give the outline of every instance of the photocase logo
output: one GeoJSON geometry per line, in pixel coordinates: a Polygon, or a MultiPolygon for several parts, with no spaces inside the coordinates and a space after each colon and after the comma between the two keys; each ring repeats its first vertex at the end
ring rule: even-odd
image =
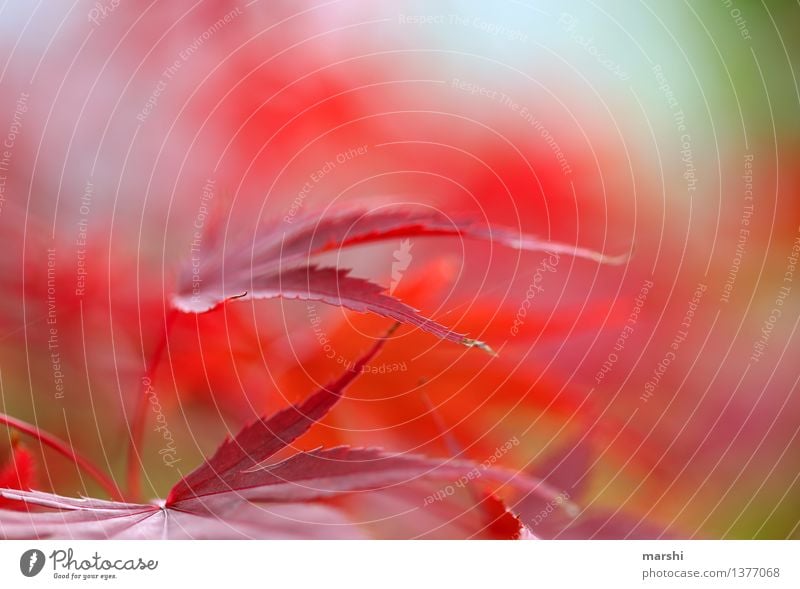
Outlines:
{"type": "Polygon", "coordinates": [[[46,559],[44,553],[37,549],[30,549],[23,553],[20,559],[20,569],[23,575],[27,577],[33,577],[39,574],[44,567],[46,559]]]}
{"type": "Polygon", "coordinates": [[[401,279],[404,273],[408,268],[412,260],[412,256],[410,253],[412,246],[410,239],[405,239],[400,243],[400,247],[392,253],[394,260],[392,264],[391,279],[389,294],[393,294],[401,279]]]}

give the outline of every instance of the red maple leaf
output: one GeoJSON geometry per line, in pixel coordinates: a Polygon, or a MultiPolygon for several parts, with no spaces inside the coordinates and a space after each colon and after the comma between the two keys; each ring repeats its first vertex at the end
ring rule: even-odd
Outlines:
{"type": "MultiPolygon", "coordinates": [[[[325,538],[357,537],[363,534],[342,510],[326,503],[325,499],[352,493],[388,489],[426,479],[454,479],[476,469],[477,465],[468,461],[435,459],[417,455],[389,453],[377,448],[337,447],[297,453],[282,461],[268,462],[276,453],[288,447],[336,404],[346,388],[384,344],[382,338],[348,372],[310,396],[303,402],[246,426],[232,439],[226,440],[211,457],[173,486],[166,499],[147,504],[84,498],[75,499],[37,491],[0,489],[0,497],[22,506],[40,509],[29,514],[0,509],[0,535],[5,538],[325,538]]],[[[525,526],[492,499],[489,512],[490,521],[483,523],[495,537],[526,538],[530,536],[525,526]]],[[[521,479],[518,483],[534,493],[548,494],[548,487],[532,479],[521,479]]],[[[515,475],[498,469],[486,474],[486,479],[506,483],[515,475]]]]}
{"type": "Polygon", "coordinates": [[[360,312],[370,312],[418,327],[439,337],[470,346],[486,346],[481,342],[467,338],[424,316],[395,297],[384,294],[385,288],[368,280],[351,276],[347,269],[319,266],[308,261],[316,255],[357,245],[398,238],[445,236],[485,240],[516,249],[566,254],[607,263],[620,263],[628,256],[611,257],[583,248],[548,241],[507,228],[483,226],[461,219],[453,219],[437,211],[394,208],[374,211],[343,210],[326,217],[308,215],[285,219],[269,227],[249,240],[240,238],[233,246],[222,246],[219,229],[210,234],[196,258],[184,269],[172,302],[174,307],[184,312],[202,313],[211,310],[226,300],[283,298],[318,301],[360,312]]]}

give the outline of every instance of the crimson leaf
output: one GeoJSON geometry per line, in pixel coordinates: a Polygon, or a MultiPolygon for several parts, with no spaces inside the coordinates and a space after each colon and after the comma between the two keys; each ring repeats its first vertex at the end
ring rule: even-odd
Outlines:
{"type": "MultiPolygon", "coordinates": [[[[166,500],[147,504],[71,498],[35,491],[0,489],[0,497],[24,507],[34,506],[48,510],[28,513],[0,509],[0,537],[9,538],[301,538],[358,537],[360,533],[342,510],[317,500],[349,493],[389,488],[419,479],[453,479],[477,470],[477,465],[466,461],[433,459],[411,454],[392,454],[379,449],[338,447],[298,453],[278,463],[268,464],[268,459],[294,441],[327,413],[342,396],[344,390],[378,351],[386,339],[381,339],[341,377],[310,396],[303,402],[243,428],[234,439],[225,441],[209,459],[173,487],[166,500]]],[[[507,532],[517,521],[505,509],[497,511],[495,525],[507,532]]],[[[523,478],[518,484],[535,493],[549,493],[548,488],[537,481],[523,478]]],[[[498,469],[485,473],[486,479],[508,483],[515,475],[498,469]]],[[[523,528],[519,527],[514,537],[524,537],[523,528]]]]}
{"type": "MultiPolygon", "coordinates": [[[[345,210],[326,217],[307,215],[272,225],[248,243],[242,240],[227,249],[220,246],[203,248],[199,257],[183,271],[171,304],[183,312],[200,313],[209,311],[226,300],[243,298],[260,299],[279,298],[314,300],[360,312],[370,312],[421,328],[441,338],[467,345],[485,347],[482,343],[465,337],[422,315],[393,297],[382,294],[385,289],[365,279],[351,277],[346,269],[322,268],[310,263],[309,259],[315,255],[360,244],[377,242],[393,238],[446,236],[486,240],[516,249],[568,254],[603,263],[622,263],[628,256],[611,257],[586,249],[548,241],[510,229],[484,226],[462,220],[454,220],[434,210],[395,209],[368,211],[345,210]]],[[[216,234],[212,239],[217,243],[221,238],[216,234]]]]}

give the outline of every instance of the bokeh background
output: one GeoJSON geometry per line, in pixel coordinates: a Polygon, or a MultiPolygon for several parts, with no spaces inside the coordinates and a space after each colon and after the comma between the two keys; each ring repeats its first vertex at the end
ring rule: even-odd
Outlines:
{"type": "MultiPolygon", "coordinates": [[[[800,218],[800,92],[797,75],[800,4],[775,1],[654,2],[228,1],[184,3],[107,0],[53,3],[11,1],[0,6],[0,377],[3,412],[36,424],[70,442],[122,479],[130,424],[148,358],[163,336],[168,299],[189,257],[195,224],[222,226],[228,239],[252,236],[276,218],[358,204],[374,209],[395,204],[427,207],[614,254],[634,251],[621,267],[512,251],[486,244],[429,238],[365,247],[327,259],[379,282],[428,315],[499,350],[497,358],[403,327],[337,410],[300,442],[300,448],[343,443],[485,460],[512,440],[497,462],[543,477],[580,504],[582,525],[528,522],[553,537],[799,538],[800,406],[798,355],[800,218]]],[[[241,423],[299,400],[347,367],[390,322],[297,301],[248,301],[176,320],[152,384],[159,402],[148,416],[145,465],[147,495],[162,495],[177,478],[176,466],[165,465],[160,425],[167,422],[178,468],[187,471],[241,423]]],[[[37,458],[37,488],[68,494],[99,493],[70,463],[24,439],[37,458]]],[[[1,429],[0,464],[8,457],[15,435],[1,429]]]]}

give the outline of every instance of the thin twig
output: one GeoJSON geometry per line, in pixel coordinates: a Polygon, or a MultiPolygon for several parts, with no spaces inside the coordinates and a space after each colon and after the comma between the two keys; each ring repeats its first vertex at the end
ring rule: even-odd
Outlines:
{"type": "Polygon", "coordinates": [[[139,450],[142,444],[147,412],[147,393],[154,380],[156,370],[167,346],[170,331],[178,312],[173,308],[166,316],[162,336],[147,365],[141,393],[137,399],[134,411],[134,417],[131,427],[131,436],[128,455],[127,468],[127,482],[126,487],[129,498],[134,501],[139,499],[140,492],[142,463],[139,450]]]}

